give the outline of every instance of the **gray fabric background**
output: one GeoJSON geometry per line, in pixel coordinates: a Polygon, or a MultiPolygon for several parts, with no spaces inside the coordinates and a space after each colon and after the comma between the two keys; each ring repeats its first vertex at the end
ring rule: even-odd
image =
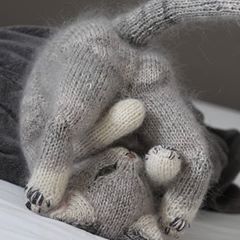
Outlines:
{"type": "MultiPolygon", "coordinates": [[[[233,108],[240,109],[240,98],[239,94],[240,84],[240,69],[239,65],[240,61],[240,26],[235,21],[208,25],[201,25],[201,28],[192,25],[189,31],[189,26],[183,28],[175,34],[164,37],[163,42],[179,64],[176,66],[182,71],[182,77],[187,84],[194,89],[198,96],[204,100],[233,108]]],[[[135,5],[145,0],[50,0],[33,1],[31,0],[7,0],[9,1],[0,0],[0,25],[3,26],[16,24],[18,25],[23,24],[56,25],[80,13],[81,15],[85,13],[87,9],[100,9],[104,8],[106,12],[113,14],[135,5]]]]}

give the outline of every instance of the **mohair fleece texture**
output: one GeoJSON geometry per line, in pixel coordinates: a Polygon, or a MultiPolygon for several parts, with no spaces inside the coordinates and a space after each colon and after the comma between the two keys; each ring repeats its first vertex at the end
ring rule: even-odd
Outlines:
{"type": "MultiPolygon", "coordinates": [[[[160,224],[166,234],[177,234],[180,219],[180,230],[183,223],[191,223],[203,201],[211,182],[215,182],[219,179],[221,172],[227,161],[227,157],[220,145],[197,118],[188,102],[188,97],[182,92],[171,65],[164,55],[152,53],[129,44],[143,45],[156,33],[160,33],[163,29],[183,20],[196,17],[221,16],[239,14],[240,1],[210,1],[160,1],[152,0],[137,9],[112,21],[101,18],[75,22],[59,31],[45,45],[39,54],[28,77],[21,104],[20,117],[20,127],[21,143],[31,174],[26,191],[26,197],[32,210],[36,212],[45,212],[57,206],[63,198],[71,173],[73,162],[86,156],[79,152],[77,142],[82,140],[100,117],[103,112],[115,102],[127,98],[135,98],[142,101],[147,112],[143,125],[138,132],[140,136],[149,148],[155,145],[163,145],[170,146],[178,151],[184,159],[186,164],[181,173],[169,187],[164,195],[159,208],[160,224]]],[[[99,149],[101,143],[97,143],[95,148],[99,149]]]]}
{"type": "MultiPolygon", "coordinates": [[[[91,24],[91,20],[90,22],[84,22],[86,23],[80,22],[82,23],[78,22],[72,25],[75,25],[76,29],[81,25],[80,30],[86,30],[87,26],[88,28],[87,24],[89,24],[89,28],[93,30],[93,32],[95,32],[94,27],[96,27],[103,30],[105,29],[111,30],[112,30],[112,27],[110,23],[108,21],[105,27],[107,28],[102,27],[102,20],[97,24],[91,24]],[[109,26],[109,29],[108,28],[109,26]]],[[[227,13],[231,14],[230,13],[235,11],[237,14],[238,10],[239,9],[229,8],[224,8],[231,5],[227,4],[227,1],[223,2],[219,2],[214,1],[214,3],[210,1],[209,2],[209,6],[217,6],[214,4],[218,4],[220,3],[221,7],[216,9],[220,10],[223,9],[223,12],[218,12],[214,10],[211,12],[221,15],[221,14],[225,15],[227,13]],[[221,8],[222,4],[224,6],[221,8]]],[[[107,49],[110,50],[105,46],[113,42],[109,41],[111,42],[108,41],[110,39],[105,39],[106,41],[102,41],[101,43],[101,39],[103,40],[101,34],[98,40],[100,45],[102,44],[104,46],[98,46],[100,47],[92,50],[99,50],[106,48],[105,49],[105,50],[107,49]]],[[[72,33],[70,30],[75,28],[68,27],[64,30],[66,31],[62,30],[59,33],[60,36],[61,34],[63,38],[64,34],[65,32],[66,34],[69,30],[70,31],[69,34],[72,35],[73,35],[73,31],[72,33]]],[[[74,36],[70,36],[73,38],[69,39],[69,40],[74,42],[74,38],[76,41],[76,43],[80,43],[77,41],[79,41],[77,37],[78,34],[81,35],[81,31],[77,30],[79,31],[74,32],[75,35],[76,32],[76,38],[72,37],[74,36]]],[[[164,134],[168,134],[171,135],[175,134],[173,130],[172,132],[172,128],[169,128],[170,132],[168,133],[164,132],[164,134]]],[[[124,44],[125,44],[127,49],[131,49],[130,53],[131,52],[135,52],[135,48],[134,51],[128,45],[122,42],[124,46],[124,44]]],[[[107,53],[107,58],[111,59],[111,55],[112,54],[108,55],[110,53],[105,51],[102,52],[107,53]]],[[[95,46],[96,45],[88,45],[89,49],[88,49],[91,53],[91,48],[95,46]]],[[[232,7],[233,6],[238,4],[236,0],[236,2],[231,1],[231,2],[228,3],[233,3],[232,7]]],[[[207,16],[212,14],[205,13],[203,10],[202,15],[207,16]]],[[[202,5],[200,6],[204,6],[204,4],[208,6],[208,4],[204,1],[205,2],[201,1],[202,5]]],[[[136,63],[141,62],[141,56],[139,57],[139,61],[137,58],[136,63]]],[[[146,56],[146,58],[155,58],[155,56],[146,56]]],[[[81,67],[81,64],[75,64],[75,67],[81,67]]],[[[191,112],[195,112],[194,111],[191,107],[189,111],[190,113],[191,116],[191,112]]],[[[84,32],[86,33],[82,33],[83,36],[88,33],[90,32],[88,31],[84,32]]],[[[173,143],[166,143],[169,145],[175,145],[174,141],[173,143]]],[[[193,16],[193,17],[198,14],[195,12],[193,12],[193,16]]],[[[98,34],[97,36],[93,34],[92,36],[93,38],[99,36],[98,34]]],[[[167,88],[170,88],[171,84],[167,84],[167,88]]],[[[58,70],[58,68],[57,68],[54,69],[54,73],[57,73],[58,71],[55,71],[56,69],[58,70]]],[[[159,132],[160,134],[161,130],[159,129],[158,128],[157,133],[159,132]]],[[[114,52],[114,48],[109,47],[111,48],[110,49],[114,52]]],[[[219,146],[219,144],[215,144],[214,147],[219,146]]],[[[67,39],[66,37],[65,42],[65,43],[68,43],[67,39]]],[[[178,137],[182,135],[176,134],[177,138],[178,137]]],[[[96,29],[96,33],[102,33],[101,32],[102,31],[98,32],[96,29]]],[[[60,64],[60,68],[62,65],[62,67],[66,65],[65,64],[63,65],[60,64]]],[[[47,50],[44,50],[46,51],[42,54],[46,54],[47,50]]],[[[99,51],[93,53],[99,54],[99,51]]],[[[54,52],[57,53],[61,55],[58,51],[54,52]]],[[[39,59],[42,55],[40,54],[39,54],[39,59]]],[[[173,129],[175,130],[177,126],[173,126],[175,127],[173,129]]],[[[195,1],[194,3],[198,4],[199,3],[195,1]]],[[[62,77],[61,73],[60,75],[59,73],[60,78],[62,77]]],[[[117,63],[119,63],[119,59],[118,58],[117,63]]],[[[184,103],[183,105],[184,107],[189,106],[189,105],[184,106],[184,103]]],[[[174,112],[172,113],[176,115],[176,112],[174,112]]],[[[145,86],[145,84],[141,84],[143,85],[144,88],[145,86]]],[[[43,90],[49,90],[47,89],[40,89],[43,90]]],[[[118,27],[119,25],[119,19],[118,21],[118,27]]],[[[54,36],[52,40],[54,42],[54,36]]],[[[201,127],[199,128],[204,128],[205,130],[205,127],[201,127]]],[[[155,65],[153,64],[149,63],[151,64],[149,65],[155,65]]],[[[151,67],[149,71],[151,72],[151,67]]],[[[106,22],[105,19],[103,22],[106,22]]],[[[104,26],[106,24],[104,23],[103,23],[104,26]]],[[[58,39],[56,38],[55,38],[56,41],[58,39]]],[[[121,58],[121,55],[118,56],[121,58]]],[[[114,63],[115,63],[115,61],[111,62],[114,63]]],[[[161,141],[158,143],[157,144],[161,143],[161,141]]],[[[192,161],[190,158],[189,161],[192,161]]],[[[121,32],[120,30],[117,32],[121,32]]],[[[104,34],[103,35],[106,33],[103,31],[104,34]]],[[[141,55],[143,53],[139,54],[141,53],[138,54],[141,55]]],[[[65,60],[68,62],[66,58],[65,60]]],[[[163,142],[165,141],[167,140],[163,140],[163,142]]],[[[91,36],[87,36],[90,37],[91,39],[91,36]]],[[[166,3],[166,2],[167,1],[163,2],[166,3]]],[[[58,42],[59,41],[55,42],[58,43],[58,42]]],[[[62,42],[63,44],[64,42],[64,41],[62,42]]],[[[59,42],[60,44],[62,43],[60,42],[59,42]]],[[[68,44],[65,45],[65,46],[68,45],[68,44]]],[[[158,58],[157,55],[156,58],[158,58]]],[[[44,69],[43,67],[42,71],[44,69]]],[[[68,75],[69,77],[71,76],[69,75],[68,75]]],[[[54,78],[55,80],[57,79],[55,78],[54,78]]],[[[36,104],[36,103],[37,102],[33,103],[36,104]]],[[[218,159],[215,160],[218,161],[218,159]]],[[[188,15],[191,16],[192,16],[192,15],[188,15]]],[[[118,38],[117,39],[120,41],[118,38]]],[[[115,67],[117,68],[116,65],[115,67]]],[[[137,68],[138,69],[140,66],[137,68]]],[[[77,70],[76,73],[78,72],[77,70]]],[[[126,76],[128,75],[127,73],[126,76]]],[[[190,1],[189,3],[191,3],[190,1]]],[[[207,10],[209,10],[208,8],[207,10]]],[[[64,48],[64,44],[63,45],[64,48]]],[[[117,50],[119,50],[118,48],[117,50]]],[[[111,51],[109,52],[111,53],[111,51]]],[[[80,57],[79,59],[81,59],[80,57]]],[[[62,58],[61,60],[63,60],[62,58]]],[[[70,60],[69,58],[68,60],[70,60]]],[[[114,67],[113,69],[115,69],[114,67]]],[[[120,73],[119,75],[121,75],[120,73]]],[[[54,95],[53,97],[55,97],[54,95]]],[[[43,133],[42,135],[44,135],[43,133]]],[[[150,145],[149,143],[148,145],[150,145]]],[[[57,147],[59,147],[58,145],[57,147]]],[[[156,2],[155,3],[156,5],[156,2]]],[[[94,20],[93,21],[94,23],[94,20]]],[[[61,41],[61,38],[60,39],[61,41]]],[[[86,39],[87,41],[87,38],[86,39]]],[[[101,54],[101,51],[100,52],[101,54]]],[[[50,59],[49,60],[50,62],[50,59]]],[[[128,93],[127,94],[128,96],[128,93]]],[[[178,94],[177,95],[178,97],[178,94]]],[[[148,112],[148,109],[147,110],[148,112]]],[[[184,122],[184,119],[183,120],[184,122]]],[[[190,139],[191,141],[191,138],[190,139]]],[[[148,143],[148,140],[147,141],[148,143]]]]}

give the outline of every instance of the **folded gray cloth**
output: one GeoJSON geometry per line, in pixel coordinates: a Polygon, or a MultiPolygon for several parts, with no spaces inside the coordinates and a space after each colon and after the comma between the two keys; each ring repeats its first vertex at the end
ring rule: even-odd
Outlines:
{"type": "Polygon", "coordinates": [[[50,30],[44,27],[32,27],[19,26],[15,27],[4,27],[0,28],[0,178],[19,185],[24,185],[27,172],[26,163],[20,148],[18,133],[18,115],[19,103],[25,82],[24,76],[27,69],[27,67],[32,60],[36,48],[44,43],[45,38],[49,36],[50,30]]]}
{"type": "Polygon", "coordinates": [[[228,163],[222,172],[220,179],[217,184],[214,185],[209,191],[207,195],[206,204],[205,208],[209,210],[220,212],[229,213],[240,213],[240,189],[237,185],[233,184],[234,179],[236,178],[240,171],[240,133],[236,130],[222,130],[208,127],[209,130],[217,136],[224,140],[227,145],[228,163]]]}
{"type": "MultiPolygon", "coordinates": [[[[6,180],[15,184],[23,186],[28,173],[28,169],[19,144],[18,127],[18,110],[23,88],[25,84],[25,75],[37,49],[41,46],[54,30],[45,27],[25,26],[18,26],[14,27],[6,27],[0,28],[0,179],[6,180]]],[[[240,133],[236,131],[226,131],[209,128],[209,131],[216,134],[217,137],[225,141],[228,147],[228,164],[223,171],[219,182],[209,190],[206,203],[204,207],[208,209],[221,212],[240,213],[240,193],[239,188],[232,184],[233,180],[239,172],[240,168],[240,133]]]]}

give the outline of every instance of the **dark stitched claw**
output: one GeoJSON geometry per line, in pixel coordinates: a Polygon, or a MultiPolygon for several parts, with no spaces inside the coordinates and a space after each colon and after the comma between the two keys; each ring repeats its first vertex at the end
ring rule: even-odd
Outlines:
{"type": "Polygon", "coordinates": [[[32,195],[31,198],[31,202],[32,204],[36,204],[37,201],[40,196],[42,195],[39,191],[35,190],[32,195]]]}
{"type": "Polygon", "coordinates": [[[182,219],[178,217],[176,218],[175,219],[175,220],[169,224],[170,227],[174,229],[176,229],[176,231],[180,232],[184,230],[186,226],[190,226],[189,225],[186,220],[182,219]]]}
{"type": "Polygon", "coordinates": [[[176,218],[175,219],[175,220],[169,224],[170,227],[174,227],[178,224],[179,220],[182,220],[178,217],[176,218]]]}
{"type": "Polygon", "coordinates": [[[51,204],[50,200],[47,200],[46,203],[47,207],[50,208],[51,204]]]}
{"type": "Polygon", "coordinates": [[[37,205],[40,206],[42,205],[44,198],[43,194],[41,194],[40,198],[38,200],[37,205]]]}
{"type": "Polygon", "coordinates": [[[32,186],[31,188],[27,190],[26,198],[27,196],[28,200],[31,196],[32,194],[32,186]]]}
{"type": "Polygon", "coordinates": [[[166,227],[164,231],[164,232],[167,236],[170,232],[170,228],[168,227],[166,227]]]}
{"type": "Polygon", "coordinates": [[[176,230],[179,232],[181,231],[186,227],[187,223],[185,220],[182,220],[180,225],[178,226],[176,230]]]}
{"type": "MultiPolygon", "coordinates": [[[[27,192],[26,196],[30,203],[37,206],[41,207],[44,200],[44,197],[42,193],[38,190],[32,190],[32,186],[27,192]]],[[[47,202],[47,207],[50,207],[51,205],[49,199],[47,202]]]]}
{"type": "Polygon", "coordinates": [[[31,209],[31,203],[28,201],[25,205],[30,211],[31,209]]]}

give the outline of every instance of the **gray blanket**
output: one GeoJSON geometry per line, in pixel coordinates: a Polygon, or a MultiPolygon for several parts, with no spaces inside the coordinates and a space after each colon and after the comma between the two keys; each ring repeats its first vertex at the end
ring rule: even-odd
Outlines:
{"type": "MultiPolygon", "coordinates": [[[[25,77],[30,67],[37,49],[41,46],[54,30],[45,27],[23,26],[7,27],[0,28],[0,179],[2,179],[21,186],[25,184],[28,173],[27,166],[19,144],[18,125],[18,111],[22,93],[25,83],[25,77]]],[[[240,171],[240,132],[233,130],[226,131],[210,128],[208,129],[213,132],[223,139],[227,143],[229,152],[229,163],[223,171],[219,182],[209,190],[205,203],[204,208],[209,210],[232,213],[240,213],[240,191],[238,187],[232,184],[234,179],[240,171]]]]}
{"type": "Polygon", "coordinates": [[[18,114],[19,104],[24,86],[25,82],[25,75],[28,67],[33,59],[36,49],[44,43],[45,39],[49,36],[50,30],[42,27],[27,27],[21,26],[19,27],[6,27],[0,28],[0,178],[19,185],[24,185],[27,174],[27,170],[26,163],[20,148],[18,133],[18,114]]]}

